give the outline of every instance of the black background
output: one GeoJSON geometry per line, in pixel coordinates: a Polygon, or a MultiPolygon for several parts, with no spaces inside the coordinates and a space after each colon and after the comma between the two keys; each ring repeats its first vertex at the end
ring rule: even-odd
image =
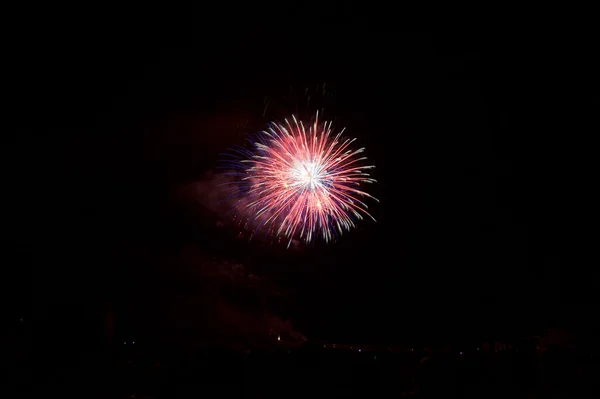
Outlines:
{"type": "Polygon", "coordinates": [[[598,272],[582,257],[585,196],[579,194],[585,160],[583,144],[574,139],[588,93],[576,82],[590,67],[568,43],[543,35],[509,35],[480,30],[461,35],[446,28],[431,32],[401,32],[376,12],[366,14],[357,9],[321,8],[319,13],[291,8],[280,15],[262,8],[235,19],[227,13],[203,10],[53,10],[23,20],[11,43],[8,75],[11,126],[5,132],[3,218],[8,257],[2,277],[4,301],[12,320],[24,314],[33,324],[41,346],[56,339],[100,342],[107,302],[137,335],[152,335],[134,315],[152,317],[155,305],[195,286],[172,277],[181,268],[168,260],[186,256],[182,248],[192,245],[204,255],[238,259],[257,275],[271,279],[288,294],[286,301],[275,305],[275,312],[292,321],[310,340],[375,342],[450,341],[500,335],[524,335],[554,326],[586,329],[597,300],[598,272]],[[205,211],[177,205],[172,197],[179,187],[202,179],[216,164],[220,152],[244,139],[239,125],[250,120],[253,128],[268,120],[262,114],[265,96],[285,110],[280,93],[325,84],[333,91],[324,111],[367,148],[378,182],[371,192],[382,201],[371,208],[378,223],[367,221],[337,244],[299,251],[241,243],[233,237],[215,235],[214,223],[198,215],[205,211]]]}

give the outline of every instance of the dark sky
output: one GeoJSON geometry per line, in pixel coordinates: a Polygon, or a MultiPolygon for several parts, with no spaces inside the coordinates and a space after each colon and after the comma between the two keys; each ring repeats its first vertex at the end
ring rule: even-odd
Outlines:
{"type": "MultiPolygon", "coordinates": [[[[205,294],[213,286],[197,273],[199,259],[238,262],[270,288],[248,296],[260,299],[253,312],[267,311],[310,338],[331,341],[396,342],[527,332],[554,325],[583,325],[597,298],[598,272],[581,265],[578,215],[576,154],[568,133],[575,107],[561,62],[562,48],[534,37],[510,37],[488,34],[455,35],[445,30],[425,33],[395,31],[389,24],[358,11],[328,10],[313,20],[308,13],[276,19],[261,13],[217,24],[202,10],[123,12],[80,10],[80,18],[60,17],[38,24],[35,19],[16,41],[10,76],[11,115],[17,122],[7,135],[16,146],[6,148],[6,238],[11,260],[5,265],[4,294],[12,314],[25,314],[41,327],[38,331],[78,331],[86,337],[101,335],[104,310],[111,307],[119,321],[120,333],[151,337],[150,326],[190,323],[216,299],[205,294]],[[279,118],[304,97],[283,98],[283,94],[324,85],[330,90],[324,111],[367,148],[367,155],[376,166],[373,193],[382,201],[371,209],[379,223],[367,222],[336,244],[298,251],[246,243],[215,227],[216,216],[201,200],[177,195],[210,179],[221,151],[243,140],[244,128],[260,128],[270,117],[279,118]],[[164,315],[173,302],[182,310],[175,321],[164,315]],[[263,116],[265,98],[269,100],[268,113],[263,116]]],[[[219,288],[218,298],[236,297],[240,288],[219,288]]],[[[223,300],[241,306],[249,299],[223,300]]]]}

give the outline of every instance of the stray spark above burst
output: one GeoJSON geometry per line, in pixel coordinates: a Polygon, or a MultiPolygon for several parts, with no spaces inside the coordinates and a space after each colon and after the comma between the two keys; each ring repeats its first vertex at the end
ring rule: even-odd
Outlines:
{"type": "Polygon", "coordinates": [[[342,137],[344,129],[334,135],[331,122],[319,123],[318,114],[308,126],[293,116],[291,122],[287,119],[282,123],[270,123],[268,129],[257,134],[250,147],[233,149],[227,156],[226,167],[233,170],[228,173],[236,179],[227,186],[233,189],[228,198],[234,198],[235,219],[254,233],[264,231],[267,236],[288,239],[288,245],[296,238],[308,243],[319,235],[327,242],[334,240],[337,235],[356,227],[356,221],[363,219],[363,215],[375,220],[367,211],[368,207],[363,201],[364,197],[378,200],[360,189],[362,185],[376,182],[367,172],[375,166],[363,164],[367,157],[361,157],[364,147],[354,150],[350,147],[356,139],[342,137]]]}

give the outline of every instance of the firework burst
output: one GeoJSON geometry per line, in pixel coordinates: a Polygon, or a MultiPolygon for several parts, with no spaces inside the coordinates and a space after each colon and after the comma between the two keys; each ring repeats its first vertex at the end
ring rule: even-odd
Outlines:
{"type": "Polygon", "coordinates": [[[362,200],[366,197],[378,200],[360,189],[362,184],[375,182],[367,172],[375,166],[363,165],[367,158],[359,156],[364,152],[364,148],[353,150],[350,145],[357,139],[343,138],[343,130],[336,134],[332,131],[332,122],[319,123],[317,114],[313,123],[307,126],[293,116],[291,122],[286,119],[284,123],[271,123],[266,131],[259,132],[249,148],[237,148],[227,155],[226,167],[233,170],[228,173],[234,176],[234,181],[228,185],[234,188],[227,198],[234,198],[234,208],[237,218],[248,228],[254,232],[261,230],[276,237],[285,237],[289,244],[296,238],[309,243],[319,234],[327,242],[332,241],[337,235],[356,227],[355,222],[365,215],[375,220],[367,211],[368,207],[362,200]]]}

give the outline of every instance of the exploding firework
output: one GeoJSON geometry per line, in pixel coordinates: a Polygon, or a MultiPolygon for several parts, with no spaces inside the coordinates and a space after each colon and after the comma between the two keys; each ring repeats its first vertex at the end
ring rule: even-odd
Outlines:
{"type": "Polygon", "coordinates": [[[266,230],[266,234],[280,238],[285,237],[289,245],[295,237],[309,243],[319,234],[328,243],[337,235],[356,227],[355,222],[365,215],[375,220],[367,211],[368,206],[361,200],[366,197],[378,200],[360,189],[362,184],[375,182],[366,171],[375,167],[363,163],[368,158],[358,155],[364,152],[364,147],[352,151],[351,144],[357,139],[343,138],[343,129],[336,135],[332,129],[332,122],[319,123],[317,114],[313,123],[307,126],[292,115],[292,122],[286,119],[284,123],[270,123],[268,129],[257,134],[250,147],[234,149],[228,156],[226,163],[235,179],[228,187],[234,187],[228,198],[235,198],[234,207],[237,219],[252,231],[266,230]]]}

